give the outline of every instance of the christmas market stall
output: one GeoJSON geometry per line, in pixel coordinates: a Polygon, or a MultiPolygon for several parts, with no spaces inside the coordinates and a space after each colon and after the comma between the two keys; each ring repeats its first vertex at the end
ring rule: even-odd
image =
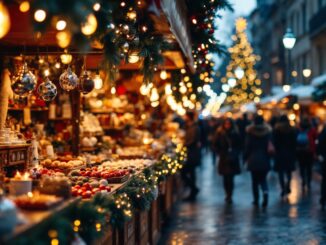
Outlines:
{"type": "Polygon", "coordinates": [[[51,0],[17,1],[0,1],[0,70],[1,74],[0,97],[0,244],[156,244],[164,221],[181,195],[182,185],[179,174],[188,154],[183,144],[184,133],[182,123],[176,123],[187,111],[201,108],[203,86],[213,81],[213,62],[209,53],[221,50],[214,36],[216,11],[230,7],[226,1],[159,1],[77,0],[65,1],[51,0]]]}

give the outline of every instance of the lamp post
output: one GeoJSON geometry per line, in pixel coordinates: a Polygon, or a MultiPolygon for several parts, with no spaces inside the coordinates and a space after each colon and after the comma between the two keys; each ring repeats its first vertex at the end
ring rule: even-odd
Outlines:
{"type": "Polygon", "coordinates": [[[292,28],[287,28],[286,32],[283,37],[283,44],[286,50],[287,48],[288,52],[288,56],[287,73],[287,83],[291,84],[291,51],[294,46],[296,42],[296,38],[291,29],[292,28]]]}

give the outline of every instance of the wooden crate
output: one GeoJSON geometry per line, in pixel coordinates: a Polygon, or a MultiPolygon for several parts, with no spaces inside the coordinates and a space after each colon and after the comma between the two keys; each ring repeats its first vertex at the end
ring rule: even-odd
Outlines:
{"type": "Polygon", "coordinates": [[[153,245],[157,244],[158,241],[160,236],[160,232],[161,224],[160,225],[161,219],[161,215],[159,207],[159,198],[155,200],[154,200],[151,205],[151,209],[150,209],[148,218],[149,224],[148,236],[149,238],[149,244],[153,245]]]}
{"type": "Polygon", "coordinates": [[[183,185],[182,180],[180,174],[176,174],[174,175],[173,176],[173,186],[172,184],[173,188],[172,190],[173,196],[173,203],[177,202],[177,200],[178,202],[181,196],[182,198],[183,189],[183,185]]]}
{"type": "Polygon", "coordinates": [[[173,177],[169,176],[166,181],[166,188],[164,204],[164,210],[167,215],[169,215],[171,211],[173,200],[173,177]]]}
{"type": "Polygon", "coordinates": [[[147,211],[141,211],[136,213],[135,235],[136,241],[135,245],[148,245],[149,243],[148,235],[149,225],[149,212],[147,211]]]}
{"type": "Polygon", "coordinates": [[[113,233],[114,231],[110,225],[108,225],[108,226],[104,228],[103,235],[102,237],[98,239],[94,242],[93,241],[93,245],[117,245],[115,244],[114,244],[114,240],[113,233]]]}
{"type": "Polygon", "coordinates": [[[10,176],[14,175],[16,170],[22,171],[26,170],[29,162],[29,158],[30,144],[24,144],[20,145],[12,145],[0,146],[0,169],[6,171],[8,176],[10,176]]]}
{"type": "Polygon", "coordinates": [[[134,217],[128,222],[126,222],[123,229],[119,231],[119,245],[135,245],[135,217],[134,217]]]}

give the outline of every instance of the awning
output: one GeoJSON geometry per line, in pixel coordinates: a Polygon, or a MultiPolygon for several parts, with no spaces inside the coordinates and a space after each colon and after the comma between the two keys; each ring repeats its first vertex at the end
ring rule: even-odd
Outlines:
{"type": "MultiPolygon", "coordinates": [[[[186,11],[186,7],[184,1],[178,0],[180,1],[168,0],[160,0],[160,4],[163,11],[170,24],[171,31],[175,36],[184,54],[187,58],[189,67],[194,73],[194,62],[192,54],[192,46],[190,36],[189,25],[186,11]]],[[[155,1],[156,3],[159,1],[155,1]]]]}
{"type": "Polygon", "coordinates": [[[305,85],[307,86],[299,86],[294,88],[290,91],[290,95],[297,96],[299,102],[300,101],[304,101],[311,100],[312,96],[312,94],[315,90],[315,88],[314,87],[310,85],[305,85]]]}
{"type": "Polygon", "coordinates": [[[247,103],[241,106],[241,111],[244,112],[255,113],[257,111],[256,104],[255,102],[250,102],[248,103],[247,103]]]}
{"type": "Polygon", "coordinates": [[[326,74],[323,74],[319,76],[312,79],[311,85],[315,87],[317,87],[323,84],[324,83],[326,83],[326,74]]]}

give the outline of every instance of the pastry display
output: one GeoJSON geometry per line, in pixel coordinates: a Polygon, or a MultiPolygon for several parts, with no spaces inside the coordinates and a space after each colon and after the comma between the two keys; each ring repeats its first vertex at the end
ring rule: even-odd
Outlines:
{"type": "Polygon", "coordinates": [[[61,169],[66,170],[83,167],[87,165],[86,164],[85,159],[81,158],[74,159],[68,160],[70,158],[59,158],[56,160],[46,159],[43,161],[41,163],[42,166],[51,169],[61,169]]]}
{"type": "Polygon", "coordinates": [[[34,193],[30,192],[28,194],[20,196],[14,199],[14,201],[19,208],[31,210],[41,210],[48,209],[60,203],[63,199],[59,197],[52,195],[47,195],[38,193],[34,193]]]}
{"type": "Polygon", "coordinates": [[[14,177],[10,179],[9,190],[10,194],[14,196],[22,195],[32,191],[32,180],[28,172],[26,172],[23,174],[22,174],[18,171],[14,177]]]}

